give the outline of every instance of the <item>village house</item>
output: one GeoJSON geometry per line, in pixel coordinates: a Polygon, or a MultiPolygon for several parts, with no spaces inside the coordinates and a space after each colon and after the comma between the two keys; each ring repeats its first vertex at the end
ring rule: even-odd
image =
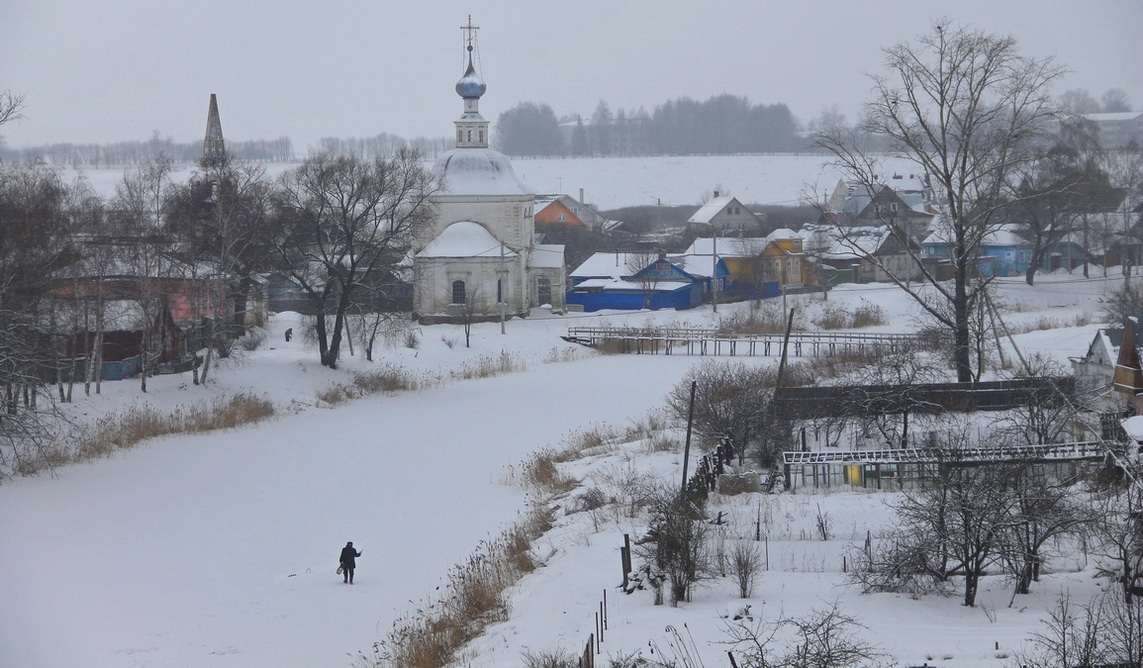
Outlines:
{"type": "Polygon", "coordinates": [[[560,229],[580,229],[600,232],[606,220],[588,206],[566,194],[536,194],[534,202],[534,221],[537,234],[560,229]]]}
{"type": "MultiPolygon", "coordinates": [[[[982,276],[1020,276],[1027,270],[1032,257],[1032,244],[1022,237],[1015,225],[1002,225],[986,233],[980,242],[973,270],[982,276]]],[[[938,223],[933,231],[923,242],[924,256],[938,263],[946,263],[951,259],[953,244],[949,237],[949,230],[938,223]]]]}
{"type": "Polygon", "coordinates": [[[923,274],[917,260],[923,255],[920,243],[912,241],[909,249],[888,224],[842,226],[811,224],[799,231],[805,253],[816,261],[822,274],[818,279],[829,285],[850,282],[860,283],[888,281],[891,274],[902,280],[915,280],[923,274]]]}
{"type": "Polygon", "coordinates": [[[730,196],[721,196],[719,191],[715,191],[713,197],[699,208],[687,221],[687,227],[697,229],[701,232],[705,228],[713,228],[720,235],[732,234],[755,235],[761,233],[763,227],[762,220],[739,202],[737,198],[730,196]]]}
{"type": "Polygon", "coordinates": [[[565,298],[570,308],[591,312],[603,309],[631,310],[672,308],[687,309],[711,301],[714,290],[725,290],[728,271],[725,263],[720,258],[716,264],[710,256],[692,255],[667,256],[664,252],[656,255],[644,253],[596,253],[569,274],[573,285],[565,298]]]}

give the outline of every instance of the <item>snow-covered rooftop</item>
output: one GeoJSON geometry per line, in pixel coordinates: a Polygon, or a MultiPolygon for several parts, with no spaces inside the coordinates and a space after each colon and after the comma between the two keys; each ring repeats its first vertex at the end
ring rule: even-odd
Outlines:
{"type": "Polygon", "coordinates": [[[717,244],[717,254],[721,257],[754,257],[761,254],[768,242],[766,238],[754,237],[720,237],[716,239],[708,237],[696,238],[684,254],[689,255],[713,255],[717,244]]]}
{"type": "MultiPolygon", "coordinates": [[[[981,246],[1025,246],[1030,243],[1017,233],[1017,227],[1010,225],[1004,225],[991,230],[985,234],[981,242],[981,246]]],[[[951,231],[947,226],[941,225],[935,227],[923,243],[928,244],[949,244],[951,231]]]]}
{"type": "Polygon", "coordinates": [[[540,268],[560,268],[564,266],[565,260],[564,252],[565,248],[563,244],[536,244],[532,248],[529,262],[530,266],[540,268]]]}
{"type": "Polygon", "coordinates": [[[620,253],[596,252],[572,271],[569,275],[574,278],[605,277],[617,278],[633,274],[647,264],[648,253],[620,253]]]}
{"type": "Polygon", "coordinates": [[[692,223],[708,223],[730,203],[735,198],[728,196],[720,196],[711,199],[703,205],[689,218],[687,222],[692,223]]]}
{"type": "Polygon", "coordinates": [[[490,148],[465,147],[453,149],[442,155],[436,162],[435,170],[444,177],[444,195],[533,195],[535,190],[517,177],[508,158],[501,153],[490,148]]]}
{"type": "Polygon", "coordinates": [[[502,244],[482,225],[469,221],[460,221],[450,225],[435,239],[419,253],[416,257],[448,257],[452,258],[485,257],[515,257],[516,253],[510,249],[502,248],[502,244]]]}
{"type": "Polygon", "coordinates": [[[843,229],[831,225],[808,225],[799,233],[803,240],[803,248],[814,256],[828,260],[848,260],[859,259],[875,254],[889,236],[890,232],[888,226],[883,225],[865,226],[848,226],[843,229]]]}

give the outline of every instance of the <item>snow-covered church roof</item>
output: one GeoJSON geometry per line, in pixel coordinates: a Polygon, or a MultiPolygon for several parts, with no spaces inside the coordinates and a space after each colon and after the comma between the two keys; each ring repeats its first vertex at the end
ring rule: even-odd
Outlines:
{"type": "Polygon", "coordinates": [[[501,248],[502,244],[481,224],[469,221],[460,221],[450,225],[421,251],[416,256],[426,258],[434,257],[453,258],[488,257],[500,258],[502,251],[505,258],[516,257],[516,253],[508,248],[501,248]]]}
{"type": "Polygon", "coordinates": [[[439,157],[434,168],[444,178],[444,195],[522,195],[533,196],[535,190],[521,180],[516,176],[508,158],[500,152],[490,148],[463,147],[452,149],[439,157]]]}
{"type": "Polygon", "coordinates": [[[443,181],[443,195],[534,196],[535,190],[516,177],[508,158],[488,145],[489,131],[488,122],[479,114],[479,102],[487,88],[482,78],[476,73],[473,63],[473,47],[471,43],[467,47],[469,53],[467,70],[456,86],[456,92],[464,99],[464,113],[455,123],[457,131],[456,147],[437,158],[435,169],[443,181]]]}

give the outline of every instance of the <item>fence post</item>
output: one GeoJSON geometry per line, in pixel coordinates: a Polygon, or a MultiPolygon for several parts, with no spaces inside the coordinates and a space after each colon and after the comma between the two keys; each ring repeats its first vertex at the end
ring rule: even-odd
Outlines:
{"type": "Polygon", "coordinates": [[[624,545],[621,549],[621,559],[623,571],[623,584],[625,592],[629,582],[628,576],[632,569],[630,538],[629,534],[624,534],[624,545]]]}

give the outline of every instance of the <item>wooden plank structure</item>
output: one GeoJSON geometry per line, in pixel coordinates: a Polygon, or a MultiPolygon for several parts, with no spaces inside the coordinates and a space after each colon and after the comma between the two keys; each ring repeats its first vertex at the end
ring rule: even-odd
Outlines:
{"type": "Polygon", "coordinates": [[[942,465],[968,466],[1012,462],[1024,462],[1037,465],[1051,465],[1062,469],[1063,477],[1073,477],[1082,463],[1100,461],[1107,455],[1107,443],[1098,440],[1056,444],[1037,444],[953,449],[949,448],[920,448],[841,451],[783,452],[783,466],[787,488],[793,490],[801,486],[824,487],[851,486],[883,488],[883,480],[889,490],[921,485],[926,478],[938,475],[942,465]]]}
{"type": "Polygon", "coordinates": [[[1073,396],[1075,389],[1075,378],[1071,376],[1059,377],[1033,377],[971,383],[921,383],[890,385],[876,384],[854,385],[833,385],[777,388],[774,399],[776,414],[791,419],[808,419],[824,417],[858,417],[875,414],[928,413],[990,411],[1003,411],[1030,405],[1057,405],[1073,396]]]}
{"type": "MultiPolygon", "coordinates": [[[[781,354],[783,334],[728,335],[715,329],[687,328],[578,327],[568,329],[564,340],[592,347],[608,344],[616,345],[618,352],[635,354],[761,356],[777,356],[781,354]]],[[[800,332],[790,334],[789,355],[798,357],[855,353],[891,353],[920,345],[924,338],[917,334],[892,333],[864,334],[848,333],[800,332]]]]}

